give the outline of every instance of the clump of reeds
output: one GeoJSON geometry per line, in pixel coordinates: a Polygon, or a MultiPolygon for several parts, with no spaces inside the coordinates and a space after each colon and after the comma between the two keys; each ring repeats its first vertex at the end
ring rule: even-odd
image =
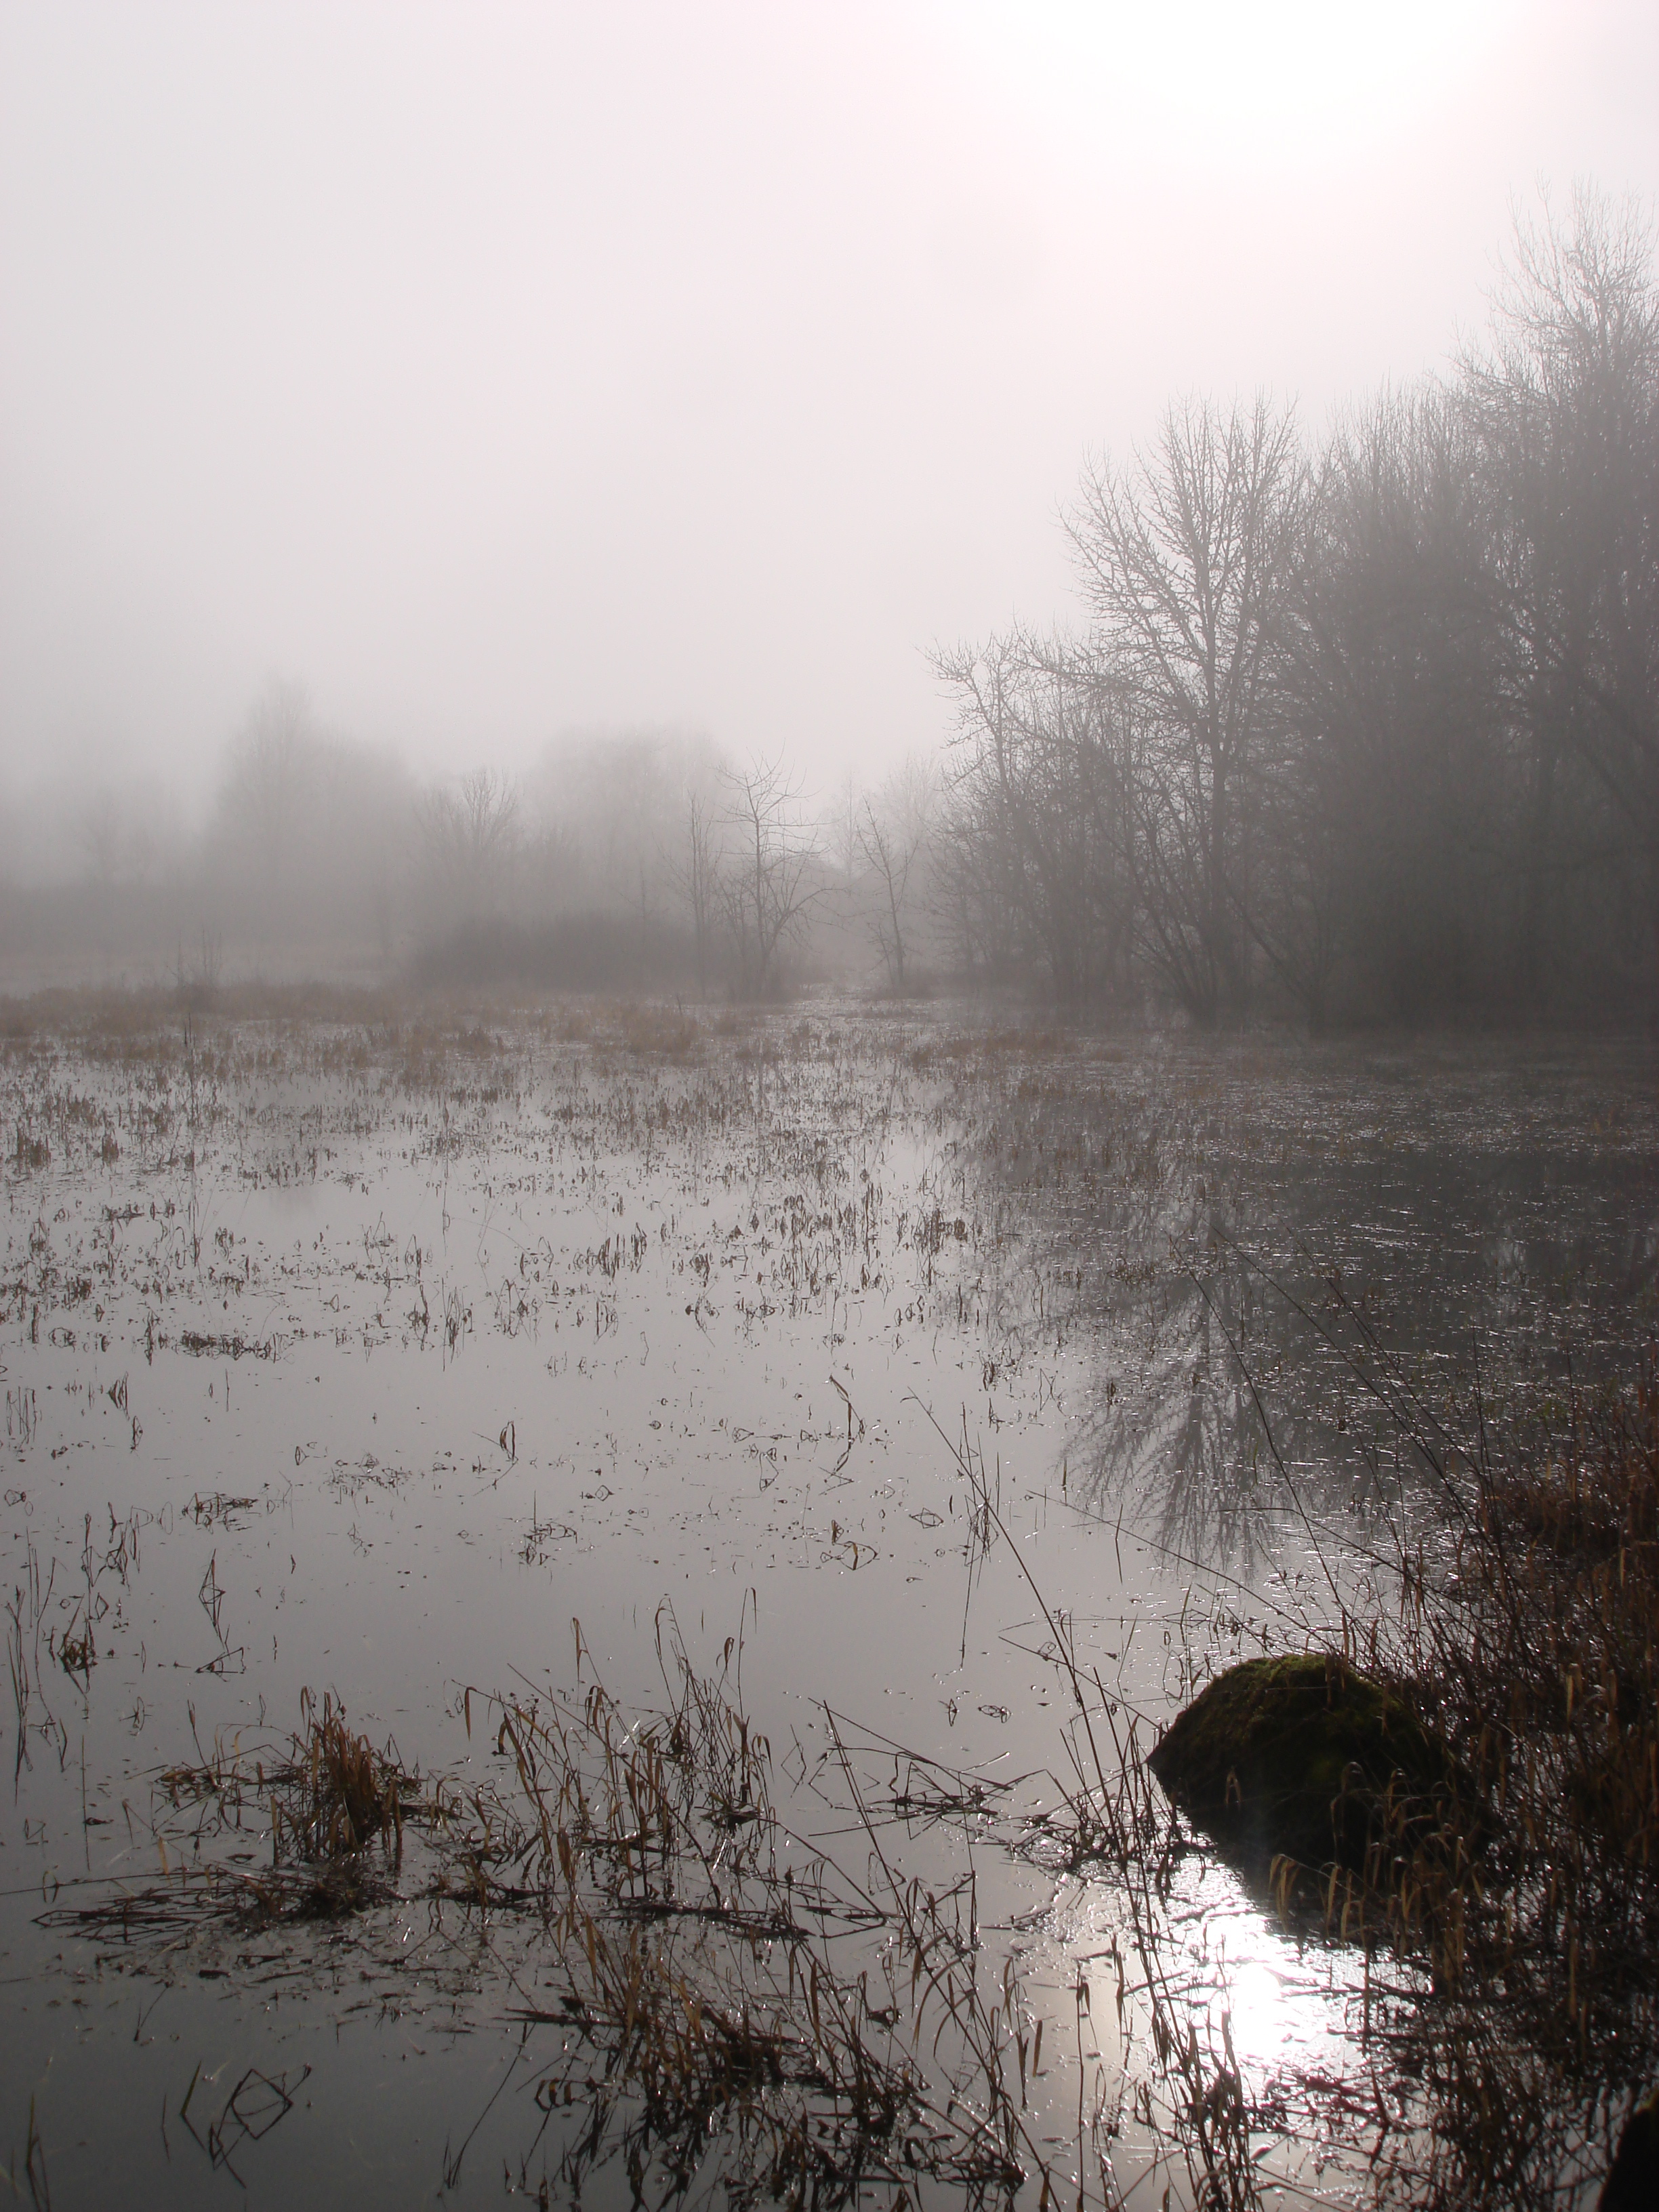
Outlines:
{"type": "Polygon", "coordinates": [[[556,1964],[557,2001],[537,2014],[566,2031],[564,2069],[547,2087],[554,2105],[581,2094],[592,2106],[581,2142],[567,2152],[563,2180],[574,2191],[593,2166],[623,2158],[635,2178],[653,2166],[672,2191],[714,2157],[733,2197],[849,2203],[865,2185],[937,2179],[1006,2192],[1044,2167],[1024,2128],[1012,2079],[1020,2000],[1012,1980],[988,2000],[979,1986],[972,1909],[900,1878],[886,1861],[844,1752],[840,1766],[872,1862],[868,1877],[854,1881],[817,1853],[794,1864],[770,1795],[770,1747],[748,1720],[738,1692],[741,1642],[731,1638],[712,1673],[693,1667],[669,1616],[659,1624],[665,1706],[626,1714],[592,1675],[580,1703],[511,1698],[483,1700],[518,1796],[443,1793],[441,1829],[447,1895],[467,1905],[536,1915],[556,1964]],[[836,1945],[858,1938],[861,1972],[840,1964],[836,1945]]]}
{"type": "MultiPolygon", "coordinates": [[[[174,1888],[124,1894],[111,1909],[124,1929],[131,1926],[136,1908],[195,1925],[212,1909],[282,1919],[347,1913],[389,1895],[400,1863],[406,1821],[430,1822],[435,1809],[418,1776],[405,1767],[390,1745],[382,1750],[350,1728],[342,1706],[326,1692],[319,1709],[309,1690],[301,1694],[301,1725],[284,1749],[245,1747],[240,1735],[216,1736],[210,1750],[198,1742],[196,1760],[167,1768],[157,1778],[157,1790],[172,1815],[185,1814],[191,1824],[181,1838],[176,1818],[157,1830],[164,1868],[169,1867],[166,1838],[186,1841],[208,1898],[174,1888]],[[217,1840],[244,1838],[250,1830],[268,1829],[271,1864],[257,1875],[218,1863],[211,1849],[217,1840]]],[[[108,1915],[99,1906],[92,1917],[100,1926],[108,1915]]]]}
{"type": "Polygon", "coordinates": [[[1580,2158],[1604,2158],[1607,2136],[1659,2070],[1659,1390],[1651,1358],[1627,1395],[1593,1413],[1577,1399],[1522,1443],[1502,1449],[1486,1433],[1469,1454],[1471,1483],[1449,1574],[1407,1571],[1393,1663],[1415,1679],[1426,1709],[1490,1796],[1493,1816],[1486,1849],[1403,1860],[1390,1888],[1395,1923],[1420,1932],[1432,1965],[1439,2001],[1412,2015],[1409,2045],[1428,2088],[1434,2138],[1431,2202],[1462,2202],[1482,2190],[1542,2204],[1580,2158]]]}
{"type": "Polygon", "coordinates": [[[770,1746],[743,1706],[741,1638],[728,1638],[712,1668],[694,1666],[669,1613],[658,1621],[662,1703],[625,1710],[598,1679],[577,1627],[578,1690],[572,1697],[465,1694],[468,1735],[483,1713],[504,1776],[423,1783],[352,1728],[335,1699],[306,1700],[301,1729],[274,1757],[225,1737],[161,1776],[162,1881],[50,1911],[50,1923],[127,1944],[210,1938],[226,1923],[337,1917],[424,1891],[434,1918],[456,1911],[513,1928],[537,1996],[515,2015],[526,2030],[556,2028],[553,2068],[536,2094],[546,2124],[562,2112],[561,2187],[575,2197],[597,2168],[622,2167],[638,2195],[652,2175],[669,2197],[716,2170],[732,2201],[849,2205],[875,2185],[893,2202],[930,2179],[1005,2201],[1032,2179],[1051,2201],[1048,2166],[1023,2115],[1028,2076],[1042,2046],[1011,1966],[985,1988],[972,1878],[931,1887],[902,1876],[881,1844],[879,1818],[940,1820],[982,1810],[988,1789],[915,1760],[878,1817],[836,1717],[826,1710],[827,1768],[866,1847],[867,1864],[845,1870],[790,1835],[774,1806],[770,1746]],[[273,1864],[258,1872],[221,1848],[269,1819],[273,1864]],[[400,1850],[409,1824],[422,1839],[410,1875],[400,1850]]]}
{"type": "Polygon", "coordinates": [[[1332,1633],[1343,1657],[1386,1683],[1443,1742],[1468,1786],[1449,1793],[1431,1823],[1387,1805],[1360,1870],[1275,1868],[1273,1892],[1282,1909],[1368,1951],[1364,2037],[1386,2063],[1405,2118],[1376,2172],[1425,2205],[1554,2205],[1607,2166],[1620,2123],[1659,2075],[1659,1377],[1651,1355],[1631,1387],[1590,1407],[1579,1394],[1500,1437],[1478,1398],[1461,1424],[1437,1419],[1335,1285],[1332,1310],[1358,1334],[1358,1350],[1326,1334],[1437,1490],[1447,1535],[1438,1549],[1403,1530],[1390,1571],[1370,1577],[1370,1600],[1344,1603],[1332,1633]],[[1379,1951],[1398,1961],[1395,1974],[1374,1970],[1379,1951]]]}
{"type": "Polygon", "coordinates": [[[286,1855],[326,1866],[356,1858],[376,1843],[393,1859],[401,1849],[404,1802],[419,1790],[418,1779],[404,1770],[392,1752],[376,1752],[368,1737],[351,1731],[343,1711],[326,1692],[319,1711],[308,1692],[302,1693],[302,1733],[294,1738],[292,1759],[273,1778],[272,1816],[273,1857],[279,1865],[286,1855]]]}
{"type": "Polygon", "coordinates": [[[621,1040],[625,1051],[635,1060],[663,1060],[681,1064],[695,1056],[701,1044],[702,1030],[696,1016],[688,1014],[684,1008],[652,1002],[639,1002],[624,1007],[620,1017],[621,1040]]]}
{"type": "MultiPolygon", "coordinates": [[[[1030,1589],[1048,1634],[1044,1650],[1069,1686],[1073,1711],[1060,1739],[1071,1771],[1056,1776],[1061,1804],[1029,1824],[1026,1846],[1045,1863],[1073,1869],[1109,1867],[1116,1874],[1135,1970],[1134,1994],[1143,2009],[1157,2079],[1140,2083],[1139,2112],[1159,2149],[1143,2182],[1164,2162],[1164,2148],[1184,2167],[1189,2197],[1206,2212],[1243,2212],[1260,2204],[1259,2154],[1270,2122],[1253,2101],[1228,2037],[1200,2036],[1190,2005],[1175,1985],[1169,1959],[1169,1911],[1176,1871],[1188,1845],[1146,1760],[1134,1717],[1108,1690],[1097,1668],[1078,1648],[1072,1620],[1052,1609],[1001,1516],[997,1486],[964,1422],[956,1439],[933,1422],[968,1491],[982,1546],[1000,1539],[1030,1589]]],[[[1109,2175],[1108,2114],[1102,2106],[1092,2123],[1103,2199],[1109,2205],[1116,2193],[1109,2175]]],[[[1119,2011],[1123,2012],[1129,1960],[1119,1952],[1119,2011]]]]}

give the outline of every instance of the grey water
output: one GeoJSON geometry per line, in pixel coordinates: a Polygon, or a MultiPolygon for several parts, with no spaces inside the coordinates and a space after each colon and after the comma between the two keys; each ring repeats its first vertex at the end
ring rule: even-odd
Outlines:
{"type": "MultiPolygon", "coordinates": [[[[145,1941],[76,1920],[82,1904],[177,1877],[204,1850],[254,1867],[268,1834],[191,1841],[159,1796],[159,1776],[219,1743],[282,1741],[324,1691],[421,1771],[465,1777],[494,1758],[467,1723],[466,1692],[574,1680],[577,1637],[614,1694],[649,1702],[665,1607],[694,1656],[742,1632],[747,1700],[801,1788],[789,1815],[809,1835],[836,1817],[809,1786],[829,1707],[857,1729],[873,1771],[895,1746],[1054,1798],[1067,1698],[1033,1584],[1148,1732],[1178,1706],[1212,1647],[1316,1636],[1346,1577],[1370,1571],[1401,1528],[1435,1532],[1436,1478],[1364,1377],[1382,1363],[1431,1431],[1628,1376],[1659,1322],[1659,1096],[1651,1048],[1620,1039],[1308,1044],[1042,1032],[943,1008],[885,1015],[833,1000],[752,1018],[584,1012],[373,1031],[302,1024],[11,1042],[0,1066],[7,1147],[0,1297],[9,1790],[0,1810],[0,2148],[21,2191],[46,2175],[53,2203],[461,2203],[559,2185],[516,1948],[417,1893],[359,1918],[232,1940],[208,1921],[145,1941]],[[952,1443],[967,1442],[996,1483],[1006,1541],[979,1546],[952,1443]]],[[[1263,2081],[1340,2060],[1348,1996],[1340,1954],[1298,1954],[1221,1870],[1206,1869],[1183,1900],[1194,2004],[1224,1952],[1236,2039],[1263,2081]]],[[[983,1933],[1060,2022],[1115,1911],[1102,1887],[992,1845],[979,1863],[983,1933]]],[[[1087,2054],[1103,2078],[1133,2073],[1131,2027],[1097,2009],[1087,2054]]],[[[1075,2120],[1076,2075],[1059,2064],[1035,2101],[1057,2145],[1075,2120]]],[[[1152,2156],[1125,2108],[1120,2183],[1152,2156]]],[[[590,2185],[629,2201],[620,2166],[590,2185]]]]}

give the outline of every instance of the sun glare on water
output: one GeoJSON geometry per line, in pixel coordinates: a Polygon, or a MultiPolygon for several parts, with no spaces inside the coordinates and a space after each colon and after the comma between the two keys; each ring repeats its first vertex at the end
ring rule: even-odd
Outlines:
{"type": "Polygon", "coordinates": [[[1294,2040],[1297,2026],[1294,2008],[1279,1973],[1260,1958],[1245,1960],[1226,1978],[1218,2008],[1227,2020],[1234,2051],[1241,2067],[1252,2070],[1271,2070],[1283,2057],[1287,2045],[1294,2040]]]}

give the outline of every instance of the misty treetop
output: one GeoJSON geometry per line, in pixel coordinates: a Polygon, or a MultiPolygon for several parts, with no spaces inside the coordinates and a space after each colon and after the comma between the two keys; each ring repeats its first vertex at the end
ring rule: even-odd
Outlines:
{"type": "Polygon", "coordinates": [[[1487,338],[1448,380],[1373,401],[1312,450],[1289,407],[1180,399],[1128,463],[1091,462],[1065,516],[1088,623],[1076,636],[1013,632],[937,656],[957,716],[940,871],[959,961],[992,973],[1037,964],[1061,998],[1140,1002],[1150,990],[1206,1024],[1254,1009],[1293,1009],[1316,1025],[1337,1016],[1652,1006],[1659,943],[1659,316],[1650,235],[1636,214],[1579,194],[1570,225],[1522,226],[1487,338]]]}
{"type": "Polygon", "coordinates": [[[329,731],[301,685],[274,676],[262,685],[229,739],[201,831],[159,837],[135,793],[95,793],[68,828],[73,857],[57,879],[0,884],[1,983],[177,981],[196,991],[252,971],[267,980],[398,974],[447,987],[517,982],[545,988],[676,990],[767,999],[808,978],[884,979],[903,989],[919,949],[929,958],[928,840],[939,788],[933,763],[908,759],[875,791],[848,784],[832,803],[809,791],[783,753],[732,763],[704,735],[671,729],[578,733],[553,741],[522,777],[485,765],[419,779],[400,757],[329,731]]]}
{"type": "Polygon", "coordinates": [[[1446,378],[1369,400],[1316,442],[1286,404],[1178,397],[1148,444],[1090,461],[1060,518],[1073,558],[1079,618],[1071,629],[1024,627],[933,654],[951,723],[939,759],[904,761],[875,790],[812,791],[789,752],[787,710],[773,755],[732,763],[708,737],[670,729],[564,738],[519,781],[484,767],[419,780],[397,756],[328,733],[296,685],[269,681],[234,733],[198,841],[106,791],[89,799],[77,826],[81,881],[57,890],[0,886],[5,950],[32,981],[96,958],[106,978],[168,971],[398,969],[431,981],[773,994],[803,981],[1012,983],[1121,1014],[1328,1021],[1650,1013],[1659,1002],[1659,310],[1651,231],[1638,210],[1579,193],[1567,221],[1519,225],[1487,331],[1446,378]]]}

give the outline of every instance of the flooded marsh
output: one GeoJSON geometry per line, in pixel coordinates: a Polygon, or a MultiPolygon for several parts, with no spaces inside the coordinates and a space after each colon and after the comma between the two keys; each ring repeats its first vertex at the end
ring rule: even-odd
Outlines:
{"type": "MultiPolygon", "coordinates": [[[[5,1244],[0,1280],[9,1802],[0,1819],[1,2150],[24,2197],[179,2203],[700,2200],[1154,2203],[1408,2195],[1432,2130],[1379,2032],[1431,1995],[1429,1972],[1297,1916],[1178,1822],[1139,1759],[1195,1686],[1231,1657],[1328,1644],[1348,1609],[1396,1607],[1401,1558],[1444,1559],[1448,1505],[1402,1421],[1528,1420],[1632,1376],[1659,1319],[1659,1101],[1650,1048],[1620,1041],[1399,1045],[1115,1037],[828,1000],[764,1015],[592,1006],[365,1024],[185,1022],[151,1033],[41,1031],[4,1047],[5,1244]]],[[[1622,2107],[1612,2082],[1577,2156],[1588,2191],[1622,2107]]]]}

